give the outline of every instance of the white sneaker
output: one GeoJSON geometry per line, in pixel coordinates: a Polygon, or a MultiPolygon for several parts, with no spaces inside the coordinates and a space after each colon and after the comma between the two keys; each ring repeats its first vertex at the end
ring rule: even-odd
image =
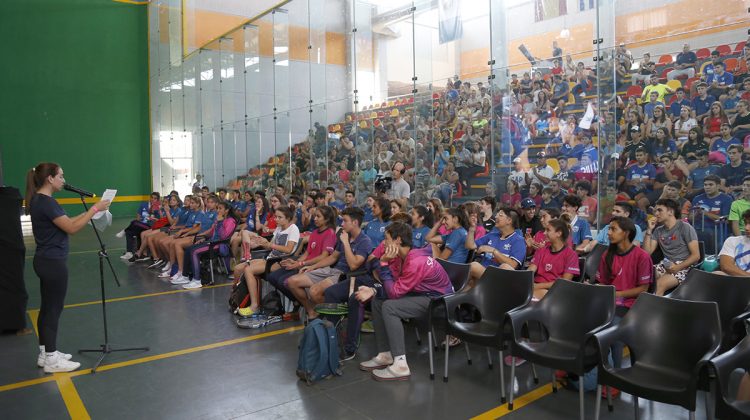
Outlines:
{"type": "Polygon", "coordinates": [[[55,352],[56,353],[51,353],[46,356],[44,366],[44,373],[69,372],[74,371],[80,367],[80,363],[67,360],[55,352]]]}
{"type": "Polygon", "coordinates": [[[123,238],[125,234],[125,230],[122,230],[115,235],[118,238],[123,238]]]}
{"type": "MultiPolygon", "coordinates": [[[[37,363],[38,368],[43,368],[45,363],[46,357],[46,352],[40,352],[38,356],[37,363]]],[[[55,353],[60,357],[61,357],[66,360],[71,360],[72,356],[71,354],[62,353],[62,352],[57,351],[53,353],[55,353]]]]}
{"type": "Polygon", "coordinates": [[[133,256],[132,252],[127,252],[120,257],[120,258],[124,260],[128,260],[133,257],[133,256]]]}
{"type": "Polygon", "coordinates": [[[182,287],[185,289],[198,289],[202,288],[202,284],[201,281],[197,280],[192,280],[188,283],[183,285],[182,287]]]}
{"type": "Polygon", "coordinates": [[[180,275],[180,276],[171,280],[170,281],[171,284],[177,285],[186,284],[190,283],[190,281],[187,277],[180,275]]]}
{"type": "Polygon", "coordinates": [[[171,271],[172,266],[171,262],[168,262],[161,270],[162,273],[167,273],[171,271]]]}
{"type": "Polygon", "coordinates": [[[162,263],[162,261],[160,258],[153,263],[147,267],[149,269],[154,268],[162,263]]]}
{"type": "Polygon", "coordinates": [[[158,278],[170,278],[170,280],[172,276],[170,274],[168,270],[167,272],[163,272],[158,275],[158,278]]]}

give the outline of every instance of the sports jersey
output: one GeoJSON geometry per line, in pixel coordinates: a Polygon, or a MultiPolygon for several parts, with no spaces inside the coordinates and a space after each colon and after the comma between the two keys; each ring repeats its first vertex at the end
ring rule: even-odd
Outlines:
{"type": "MultiPolygon", "coordinates": [[[[651,283],[653,274],[653,265],[651,257],[646,251],[633,245],[628,251],[622,254],[615,254],[612,263],[611,270],[607,270],[606,259],[609,250],[605,251],[603,255],[597,271],[596,278],[601,284],[610,285],[614,285],[617,291],[622,291],[632,289],[638,286],[651,283]]],[[[630,298],[616,297],[616,306],[631,307],[637,298],[632,297],[630,298]]]]}
{"type": "Polygon", "coordinates": [[[315,258],[321,255],[326,250],[330,255],[334,250],[337,238],[333,228],[328,228],[321,232],[317,229],[315,229],[311,232],[308,240],[307,253],[307,260],[315,258]]]}
{"type": "Polygon", "coordinates": [[[656,176],[656,169],[652,164],[648,163],[640,167],[637,163],[631,166],[628,170],[626,178],[629,180],[636,181],[636,186],[630,187],[630,191],[635,195],[641,192],[646,192],[652,190],[652,187],[642,182],[645,180],[654,180],[656,176]]]}
{"type": "MultiPolygon", "coordinates": [[[[490,246],[496,249],[501,253],[517,262],[520,266],[525,259],[526,251],[526,243],[523,236],[517,230],[504,238],[501,236],[501,232],[497,229],[493,229],[492,231],[475,241],[477,248],[486,245],[490,246]]],[[[498,266],[499,264],[494,258],[491,253],[484,253],[480,262],[484,267],[491,266],[498,266]]]]}
{"type": "Polygon", "coordinates": [[[587,239],[589,240],[593,239],[590,229],[589,223],[584,219],[576,216],[571,223],[571,237],[574,245],[576,246],[580,245],[583,241],[587,239]]]}
{"type": "MultiPolygon", "coordinates": [[[[720,193],[713,197],[709,197],[704,193],[695,197],[692,202],[693,207],[699,207],[704,211],[719,216],[725,216],[729,215],[730,209],[733,201],[732,197],[724,193],[720,193]]],[[[695,224],[694,228],[699,229],[709,226],[713,229],[715,222],[703,214],[703,221],[695,220],[695,224]]]]}
{"type": "Polygon", "coordinates": [[[467,262],[468,252],[465,246],[465,243],[467,232],[462,226],[446,235],[441,235],[446,248],[450,249],[452,252],[447,260],[451,262],[461,263],[463,264],[467,262]]]}
{"type": "Polygon", "coordinates": [[[395,299],[402,297],[408,293],[439,296],[452,292],[453,288],[448,275],[440,264],[432,256],[432,251],[429,247],[421,249],[411,249],[404,259],[397,257],[379,266],[379,272],[382,283],[388,298],[395,299]]]}
{"type": "Polygon", "coordinates": [[[536,251],[530,263],[538,268],[537,269],[533,280],[537,283],[546,283],[554,281],[560,278],[565,274],[572,274],[574,277],[580,274],[578,257],[575,251],[571,248],[564,245],[562,249],[556,252],[552,251],[551,247],[544,247],[536,251]]]}
{"type": "Polygon", "coordinates": [[[376,218],[367,224],[363,229],[363,233],[369,237],[375,247],[384,240],[385,236],[385,230],[388,225],[390,225],[390,222],[384,222],[376,218]]]}
{"type": "Polygon", "coordinates": [[[422,248],[427,244],[425,238],[429,232],[431,228],[424,226],[420,228],[412,228],[412,238],[413,248],[422,248]]]}

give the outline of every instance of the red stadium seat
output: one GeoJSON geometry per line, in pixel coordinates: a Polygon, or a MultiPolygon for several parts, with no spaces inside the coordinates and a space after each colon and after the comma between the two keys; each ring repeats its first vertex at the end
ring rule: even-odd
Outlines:
{"type": "Polygon", "coordinates": [[[737,54],[741,54],[746,44],[746,41],[740,41],[736,46],[734,50],[734,53],[737,54]]]}
{"type": "Polygon", "coordinates": [[[658,64],[663,65],[671,64],[673,62],[673,58],[671,54],[664,54],[666,55],[662,55],[659,59],[658,64]]]}
{"type": "Polygon", "coordinates": [[[670,99],[668,101],[667,105],[671,105],[676,99],[676,95],[671,95],[670,99]]]}
{"type": "Polygon", "coordinates": [[[724,61],[725,66],[725,70],[729,72],[734,73],[737,68],[738,64],[738,62],[737,58],[729,58],[724,61]]]}
{"type": "Polygon", "coordinates": [[[665,68],[664,68],[661,74],[661,79],[667,79],[667,74],[672,71],[675,70],[671,67],[667,67],[665,68]]]}
{"type": "Polygon", "coordinates": [[[746,100],[750,100],[750,91],[747,91],[741,95],[741,99],[746,100]]]}
{"type": "Polygon", "coordinates": [[[732,53],[732,49],[727,45],[720,45],[716,47],[716,51],[719,51],[720,56],[724,56],[731,55],[732,53]]]}
{"type": "Polygon", "coordinates": [[[699,60],[704,60],[710,57],[710,50],[706,48],[702,48],[696,51],[696,55],[699,60]]]}
{"type": "Polygon", "coordinates": [[[689,90],[695,82],[699,81],[701,79],[698,77],[688,78],[685,84],[685,87],[689,90]]]}
{"type": "Polygon", "coordinates": [[[640,97],[642,94],[643,88],[639,85],[632,85],[627,89],[626,93],[626,97],[637,96],[635,97],[640,97]]]}

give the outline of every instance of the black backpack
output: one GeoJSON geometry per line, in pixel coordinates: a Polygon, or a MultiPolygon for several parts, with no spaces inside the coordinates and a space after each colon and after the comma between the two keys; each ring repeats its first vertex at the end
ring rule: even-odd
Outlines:
{"type": "Polygon", "coordinates": [[[250,297],[246,282],[241,278],[238,282],[232,286],[228,303],[230,312],[234,312],[238,308],[242,308],[248,306],[250,302],[250,297]]]}
{"type": "Polygon", "coordinates": [[[284,308],[282,302],[281,296],[277,290],[270,290],[261,300],[261,306],[263,314],[269,316],[278,316],[284,314],[284,308]]]}

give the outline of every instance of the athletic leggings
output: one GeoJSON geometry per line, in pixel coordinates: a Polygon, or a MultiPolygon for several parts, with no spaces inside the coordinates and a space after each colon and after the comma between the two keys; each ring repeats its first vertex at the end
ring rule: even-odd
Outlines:
{"type": "Polygon", "coordinates": [[[137,251],[140,245],[140,235],[143,231],[151,229],[149,225],[138,221],[132,221],[129,226],[125,229],[126,237],[126,251],[134,253],[137,251]]]}
{"type": "Polygon", "coordinates": [[[40,279],[41,305],[40,311],[38,315],[37,326],[39,334],[39,344],[44,345],[47,352],[53,352],[57,350],[56,343],[57,333],[60,315],[63,309],[68,280],[67,259],[52,259],[39,256],[35,256],[33,262],[34,271],[40,279]]]}

